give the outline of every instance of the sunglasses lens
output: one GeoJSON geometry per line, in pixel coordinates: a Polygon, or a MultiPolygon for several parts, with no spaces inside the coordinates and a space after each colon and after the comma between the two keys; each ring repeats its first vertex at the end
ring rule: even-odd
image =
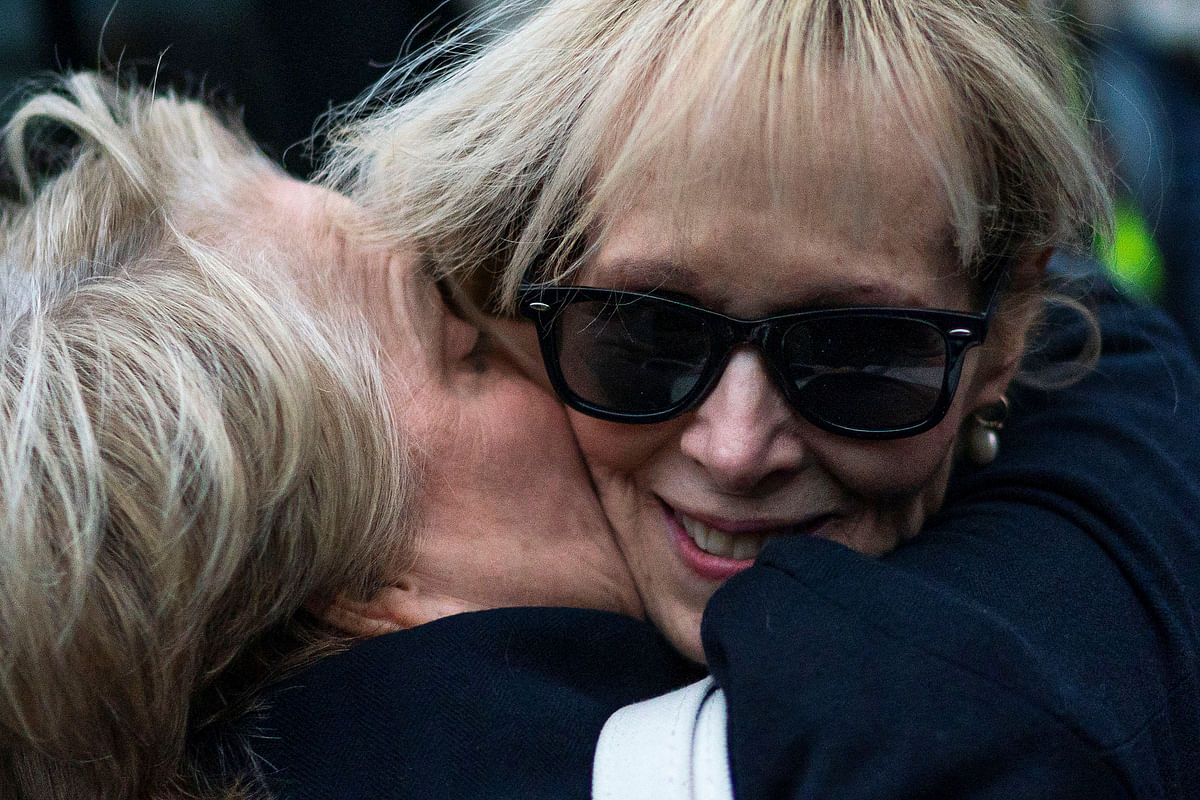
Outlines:
{"type": "Polygon", "coordinates": [[[849,315],[794,324],[784,335],[785,372],[794,384],[796,402],[808,413],[831,424],[854,430],[879,432],[902,429],[923,423],[936,410],[942,391],[948,358],[946,340],[937,328],[920,320],[849,315]]]}
{"type": "Polygon", "coordinates": [[[565,383],[580,399],[599,409],[633,415],[663,412],[675,406],[695,388],[709,357],[710,347],[703,319],[658,301],[631,300],[621,302],[577,301],[563,307],[556,323],[558,360],[565,383]]]}
{"type": "MultiPolygon", "coordinates": [[[[804,416],[847,433],[888,434],[920,426],[937,413],[944,394],[949,362],[947,339],[933,323],[911,317],[849,312],[772,323],[786,326],[770,348],[776,371],[790,381],[789,399],[804,416]]],[[[678,411],[696,399],[697,391],[723,353],[714,353],[714,336],[705,313],[649,296],[623,295],[600,299],[575,299],[558,307],[550,340],[569,402],[582,401],[575,407],[636,418],[678,411]]]]}

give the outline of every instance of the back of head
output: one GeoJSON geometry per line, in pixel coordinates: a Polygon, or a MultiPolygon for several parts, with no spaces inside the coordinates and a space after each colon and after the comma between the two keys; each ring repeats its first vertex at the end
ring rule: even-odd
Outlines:
{"type": "Polygon", "coordinates": [[[78,75],[22,106],[7,131],[7,156],[27,195],[7,210],[0,238],[0,587],[0,781],[6,797],[169,797],[216,793],[218,785],[190,766],[189,745],[207,725],[237,712],[260,680],[322,635],[304,611],[342,594],[366,596],[383,584],[407,551],[404,512],[410,477],[365,327],[321,308],[289,287],[278,264],[254,263],[248,242],[225,248],[211,236],[274,170],[249,144],[196,102],[123,90],[96,76],[78,75]],[[61,148],[64,130],[75,140],[60,172],[47,178],[34,175],[39,135],[50,131],[61,148]]]}

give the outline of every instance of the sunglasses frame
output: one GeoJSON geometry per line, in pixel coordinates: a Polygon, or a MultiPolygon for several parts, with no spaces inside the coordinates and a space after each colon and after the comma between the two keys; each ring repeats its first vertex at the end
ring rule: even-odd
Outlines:
{"type": "Polygon", "coordinates": [[[698,407],[720,379],[735,348],[746,343],[757,347],[774,382],[794,411],[818,428],[857,439],[892,439],[916,435],[939,425],[954,400],[966,351],[984,342],[1006,270],[997,268],[989,280],[985,312],[965,312],[916,308],[867,306],[821,309],[786,313],[754,319],[735,318],[688,302],[653,294],[592,287],[523,283],[518,290],[518,312],[534,322],[547,374],[557,394],[568,407],[600,419],[632,424],[649,424],[667,421],[698,407]],[[783,362],[782,342],[787,329],[798,322],[844,318],[910,320],[933,327],[941,335],[946,348],[946,362],[938,399],[929,413],[919,422],[906,426],[875,429],[853,427],[830,421],[805,408],[800,399],[800,391],[778,365],[783,362]],[[699,319],[713,346],[710,357],[697,377],[696,385],[668,409],[646,413],[619,412],[596,406],[572,391],[563,374],[557,351],[557,321],[565,305],[582,301],[598,301],[606,303],[653,303],[673,306],[677,311],[699,319]]]}

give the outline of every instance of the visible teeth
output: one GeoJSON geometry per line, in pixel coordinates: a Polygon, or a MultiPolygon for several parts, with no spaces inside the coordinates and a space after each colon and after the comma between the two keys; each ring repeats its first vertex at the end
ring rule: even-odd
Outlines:
{"type": "Polygon", "coordinates": [[[733,544],[732,558],[736,560],[745,560],[755,558],[763,547],[763,537],[752,535],[744,535],[736,538],[733,544]]]}
{"type": "Polygon", "coordinates": [[[684,529],[699,549],[715,556],[737,560],[747,560],[755,558],[762,549],[766,536],[755,534],[732,534],[708,526],[701,522],[679,514],[677,517],[684,529]]]}

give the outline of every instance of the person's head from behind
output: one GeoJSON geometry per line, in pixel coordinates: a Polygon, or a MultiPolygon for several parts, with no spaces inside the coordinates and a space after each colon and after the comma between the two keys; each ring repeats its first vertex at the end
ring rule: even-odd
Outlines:
{"type": "Polygon", "coordinates": [[[344,230],[356,211],[344,198],[287,177],[199,103],[129,90],[85,74],[22,105],[8,131],[9,163],[23,183],[25,198],[8,209],[0,242],[0,514],[0,641],[0,782],[28,796],[163,796],[228,789],[207,733],[245,709],[263,684],[354,636],[397,629],[460,610],[527,603],[569,604],[640,614],[636,593],[598,507],[562,409],[476,328],[451,314],[428,276],[406,255],[362,246],[344,230]],[[48,139],[58,172],[37,176],[41,140],[48,139]],[[530,477],[528,492],[514,492],[505,480],[517,471],[530,477]]]}
{"type": "Polygon", "coordinates": [[[893,548],[941,504],[961,427],[976,413],[998,404],[1018,365],[1038,304],[1046,258],[1054,246],[1088,242],[1108,202],[1075,113],[1070,66],[1051,25],[1027,4],[1004,0],[805,1],[703,0],[559,0],[415,100],[350,128],[329,173],[369,208],[381,233],[415,241],[435,266],[502,311],[520,310],[537,321],[549,377],[563,399],[650,617],[688,654],[700,658],[699,621],[706,600],[722,581],[746,566],[772,535],[820,534],[871,554],[893,548]],[[547,284],[597,290],[540,289],[547,284]]]}
{"type": "Polygon", "coordinates": [[[197,789],[179,768],[186,736],[210,719],[234,712],[251,687],[286,656],[323,640],[322,626],[302,606],[319,609],[341,594],[365,598],[389,582],[411,546],[406,525],[410,490],[403,448],[364,327],[326,312],[288,285],[292,265],[236,241],[235,229],[277,174],[252,148],[196,103],[123,91],[93,76],[75,76],[62,93],[42,94],[20,110],[10,130],[10,162],[26,182],[26,201],[9,209],[0,246],[0,453],[0,583],[5,587],[0,603],[0,784],[23,796],[155,796],[197,789]],[[79,140],[66,169],[42,181],[30,174],[26,148],[46,124],[79,140]]]}

